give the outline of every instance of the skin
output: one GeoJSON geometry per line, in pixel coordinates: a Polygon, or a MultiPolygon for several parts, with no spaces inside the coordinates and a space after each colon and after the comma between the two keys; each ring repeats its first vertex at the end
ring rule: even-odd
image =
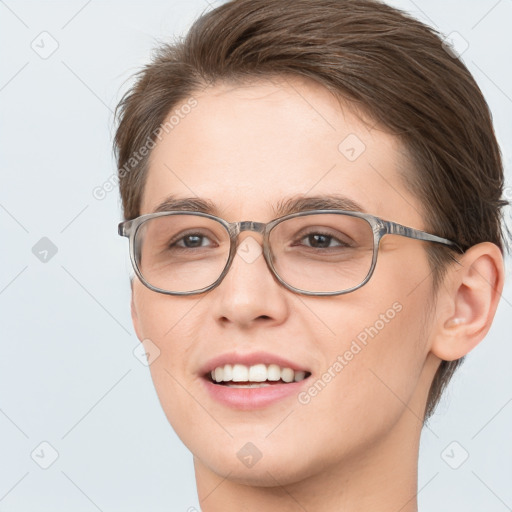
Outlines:
{"type": "MultiPolygon", "coordinates": [[[[237,256],[223,283],[209,292],[185,298],[152,292],[135,277],[132,289],[132,319],[139,340],[151,339],[161,353],[149,368],[165,415],[181,439],[193,454],[199,498],[203,511],[301,510],[367,512],[417,512],[417,469],[419,440],[428,390],[441,359],[452,360],[463,356],[481,341],[491,325],[503,284],[503,265],[500,250],[490,242],[476,245],[460,257],[460,265],[451,265],[435,298],[424,242],[388,235],[382,240],[375,274],[365,286],[350,294],[332,297],[299,296],[279,285],[261,257],[250,263],[237,256]],[[365,328],[374,324],[396,302],[403,308],[308,404],[301,404],[294,395],[260,410],[236,411],[213,400],[205,391],[198,370],[208,359],[223,353],[265,351],[285,357],[309,369],[311,382],[319,379],[365,328]],[[263,454],[254,466],[248,469],[236,454],[249,441],[263,454]]],[[[152,153],[140,213],[150,213],[168,195],[207,198],[216,204],[220,216],[229,221],[253,220],[266,223],[274,218],[273,205],[292,195],[320,195],[337,192],[359,202],[368,213],[419,229],[425,229],[420,201],[407,190],[399,173],[411,172],[403,149],[395,138],[361,118],[316,83],[284,77],[280,80],[251,82],[245,85],[219,84],[194,94],[199,104],[157,144],[152,153]],[[350,161],[337,148],[349,134],[355,134],[367,147],[355,161],[350,161]]],[[[260,234],[245,232],[240,235],[240,243],[249,237],[261,244],[260,234]]]]}

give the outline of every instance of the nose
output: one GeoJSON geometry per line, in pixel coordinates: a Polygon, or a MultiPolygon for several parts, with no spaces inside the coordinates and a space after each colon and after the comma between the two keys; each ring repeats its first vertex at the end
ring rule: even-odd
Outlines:
{"type": "Polygon", "coordinates": [[[212,311],[218,321],[226,326],[230,324],[245,328],[249,327],[255,324],[278,325],[285,320],[289,313],[289,299],[288,294],[292,293],[281,286],[268,267],[262,252],[261,234],[243,233],[239,236],[238,248],[230,268],[220,285],[211,291],[213,304],[212,311]]]}

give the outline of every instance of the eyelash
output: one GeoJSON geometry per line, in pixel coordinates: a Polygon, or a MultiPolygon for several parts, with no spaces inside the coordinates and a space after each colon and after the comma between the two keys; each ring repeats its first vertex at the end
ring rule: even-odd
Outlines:
{"type": "MultiPolygon", "coordinates": [[[[329,246],[329,247],[316,248],[311,246],[312,245],[300,244],[307,248],[314,249],[331,249],[333,248],[330,244],[333,240],[338,243],[334,247],[350,247],[350,244],[343,241],[336,237],[332,234],[325,232],[317,230],[302,234],[299,238],[295,240],[301,241],[309,237],[317,235],[323,236],[329,239],[329,246]]],[[[187,247],[183,245],[178,245],[179,243],[184,241],[187,237],[198,237],[202,239],[202,242],[205,239],[211,240],[207,235],[200,233],[187,233],[180,236],[169,242],[169,247],[177,247],[180,249],[195,249],[202,248],[206,247],[201,244],[201,245],[197,247],[187,247]]],[[[292,245],[296,245],[295,241],[292,245]]]]}
{"type": "MultiPolygon", "coordinates": [[[[313,235],[318,235],[326,237],[330,239],[328,242],[335,241],[339,243],[335,247],[350,247],[350,244],[347,243],[334,236],[335,235],[329,233],[320,231],[319,230],[315,230],[301,235],[298,239],[299,241],[304,239],[313,235]]],[[[306,247],[314,249],[316,248],[309,245],[305,246],[306,247]]],[[[333,247],[326,247],[320,249],[332,249],[333,247]]]]}
{"type": "MultiPolygon", "coordinates": [[[[176,246],[180,249],[193,249],[198,247],[196,247],[177,246],[177,245],[178,243],[184,240],[188,237],[199,237],[203,239],[206,239],[211,240],[207,235],[200,233],[194,232],[190,232],[192,233],[188,233],[180,235],[179,234],[179,238],[175,238],[169,242],[169,246],[170,248],[174,246],[176,246]]],[[[199,248],[203,248],[202,244],[199,248]]]]}

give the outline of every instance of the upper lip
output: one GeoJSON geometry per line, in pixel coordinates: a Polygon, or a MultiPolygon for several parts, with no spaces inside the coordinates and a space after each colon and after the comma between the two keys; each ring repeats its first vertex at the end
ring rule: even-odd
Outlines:
{"type": "Polygon", "coordinates": [[[242,364],[248,366],[259,364],[264,364],[268,365],[272,364],[276,364],[283,368],[290,368],[295,371],[309,371],[299,364],[277,355],[265,352],[253,352],[245,354],[234,352],[219,355],[210,359],[201,367],[200,372],[201,375],[206,375],[217,367],[221,367],[227,364],[242,364]]]}

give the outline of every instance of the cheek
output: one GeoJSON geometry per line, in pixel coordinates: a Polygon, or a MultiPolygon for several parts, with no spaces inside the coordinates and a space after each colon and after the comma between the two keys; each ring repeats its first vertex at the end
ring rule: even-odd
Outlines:
{"type": "MultiPolygon", "coordinates": [[[[311,447],[311,451],[319,456],[318,462],[328,460],[335,461],[364,451],[369,444],[376,442],[391,431],[401,416],[411,407],[417,416],[421,416],[421,407],[412,406],[425,359],[422,332],[418,319],[419,304],[413,301],[398,300],[392,301],[367,297],[366,308],[342,308],[344,320],[338,312],[337,341],[324,344],[323,351],[327,354],[325,371],[312,382],[301,397],[301,405],[295,416],[308,426],[303,433],[310,432],[305,440],[311,447]],[[336,443],[326,443],[326,439],[338,439],[336,443]]],[[[287,436],[293,436],[292,424],[289,431],[281,430],[284,443],[287,436]]],[[[411,418],[415,424],[417,419],[411,418]]]]}
{"type": "MultiPolygon", "coordinates": [[[[336,333],[336,339],[324,345],[324,353],[328,353],[326,372],[342,376],[343,388],[354,397],[365,393],[372,394],[387,383],[404,396],[414,388],[414,380],[417,378],[425,357],[425,345],[422,331],[421,308],[413,302],[398,299],[387,301],[380,298],[374,302],[366,301],[366,307],[360,308],[344,307],[342,315],[338,312],[338,320],[333,329],[336,333]],[[384,382],[379,387],[379,376],[384,382]]],[[[325,380],[330,381],[329,376],[325,375],[325,380]]]]}
{"type": "Polygon", "coordinates": [[[157,355],[149,366],[151,374],[157,393],[165,412],[176,411],[178,402],[186,402],[186,394],[180,384],[183,380],[183,376],[187,371],[187,363],[190,359],[189,353],[193,348],[191,342],[195,337],[195,326],[199,325],[201,319],[198,314],[200,308],[196,307],[201,299],[196,297],[173,297],[155,293],[136,282],[134,286],[134,304],[136,312],[139,335],[143,340],[150,340],[150,344],[157,355]]]}
{"type": "MultiPolygon", "coordinates": [[[[307,391],[303,401],[311,401],[306,407],[315,407],[319,417],[331,418],[333,426],[342,424],[357,437],[364,430],[367,436],[378,435],[379,431],[391,426],[414,398],[428,352],[427,312],[430,290],[429,270],[421,252],[409,261],[417,261],[416,267],[409,266],[397,267],[390,258],[382,258],[370,282],[356,292],[324,303],[321,309],[314,300],[307,303],[334,334],[327,339],[319,340],[325,357],[325,371],[307,391]],[[418,271],[419,265],[426,272],[418,271]]],[[[421,416],[421,403],[415,412],[421,416]]]]}
{"type": "Polygon", "coordinates": [[[189,310],[197,300],[191,301],[187,298],[178,298],[154,292],[144,286],[139,282],[135,282],[133,289],[133,303],[135,308],[140,337],[148,338],[158,340],[163,339],[170,334],[179,323],[180,316],[184,318],[186,315],[188,305],[189,310]]]}
{"type": "MultiPolygon", "coordinates": [[[[431,299],[431,273],[422,244],[411,243],[401,247],[397,251],[389,250],[380,261],[366,291],[367,309],[371,314],[365,313],[365,324],[361,326],[360,333],[368,334],[367,344],[345,377],[348,384],[357,383],[353,388],[354,396],[359,396],[359,403],[350,403],[363,422],[367,418],[371,418],[368,435],[379,435],[392,428],[395,422],[404,414],[413,425],[418,424],[423,414],[427,391],[423,376],[425,362],[429,349],[429,306],[431,299]]],[[[365,304],[359,304],[363,311],[365,304]]]]}

